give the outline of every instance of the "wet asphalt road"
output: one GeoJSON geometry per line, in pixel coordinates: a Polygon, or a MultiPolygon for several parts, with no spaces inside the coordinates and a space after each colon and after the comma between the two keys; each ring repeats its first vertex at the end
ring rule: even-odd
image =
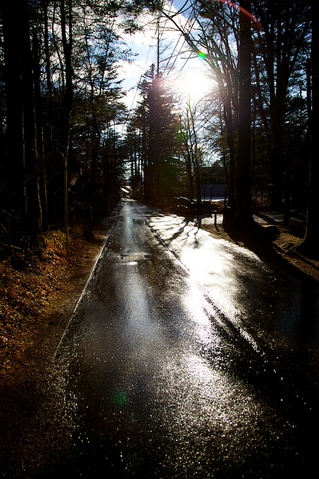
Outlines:
{"type": "Polygon", "coordinates": [[[261,479],[283,477],[313,478],[319,476],[319,464],[317,458],[318,434],[318,301],[316,288],[311,284],[303,284],[288,272],[268,265],[242,249],[214,242],[207,258],[207,237],[192,225],[175,225],[163,215],[156,215],[137,202],[124,201],[108,243],[85,293],[81,299],[57,352],[56,362],[63,365],[66,403],[72,423],[72,439],[68,459],[52,468],[42,477],[131,478],[218,478],[227,479],[248,478],[261,479]],[[207,268],[207,263],[213,259],[213,268],[207,268]]]}

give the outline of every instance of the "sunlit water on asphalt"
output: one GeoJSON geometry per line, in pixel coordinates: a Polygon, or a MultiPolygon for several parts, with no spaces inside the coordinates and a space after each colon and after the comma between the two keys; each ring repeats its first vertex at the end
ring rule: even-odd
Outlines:
{"type": "MultiPolygon", "coordinates": [[[[309,418],[309,410],[304,397],[290,399],[291,389],[299,388],[299,372],[295,384],[287,386],[279,355],[281,350],[289,351],[300,320],[300,297],[285,297],[287,289],[298,287],[293,278],[286,278],[288,284],[254,254],[235,245],[211,238],[208,234],[178,217],[161,215],[133,202],[125,201],[106,251],[99,263],[87,291],[74,314],[55,358],[64,376],[65,404],[73,430],[68,461],[56,465],[51,477],[174,478],[269,478],[289,473],[289,477],[299,477],[311,453],[299,450],[304,431],[317,416],[309,418]]],[[[312,430],[307,436],[313,441],[312,430]]]]}
{"type": "Polygon", "coordinates": [[[243,247],[222,239],[213,238],[209,233],[198,228],[194,222],[189,222],[179,216],[158,214],[150,216],[150,224],[154,232],[160,235],[167,247],[175,253],[197,281],[207,289],[215,304],[234,324],[269,330],[273,340],[278,332],[278,338],[299,337],[302,326],[301,321],[304,315],[313,316],[307,318],[309,329],[312,339],[318,342],[319,324],[316,320],[319,316],[319,290],[307,283],[303,286],[300,281],[286,271],[280,274],[280,267],[276,272],[253,252],[243,247]],[[312,309],[308,307],[310,302],[312,309]]]}

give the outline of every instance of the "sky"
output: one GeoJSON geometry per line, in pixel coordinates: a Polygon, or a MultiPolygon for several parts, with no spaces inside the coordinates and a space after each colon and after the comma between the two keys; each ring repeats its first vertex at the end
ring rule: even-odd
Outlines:
{"type": "MultiPolygon", "coordinates": [[[[165,18],[160,20],[160,63],[164,71],[164,78],[171,80],[173,91],[180,93],[186,98],[196,102],[213,88],[213,81],[212,76],[207,65],[204,61],[190,53],[189,47],[184,43],[179,32],[178,33],[171,22],[165,18]],[[168,68],[164,68],[166,58],[171,60],[168,64],[168,68]]],[[[130,110],[134,108],[138,99],[137,85],[143,75],[150,67],[153,62],[156,66],[157,58],[157,22],[150,14],[145,14],[140,22],[145,26],[144,30],[133,35],[126,35],[125,40],[135,56],[131,63],[121,63],[120,76],[124,79],[122,85],[125,91],[127,91],[125,102],[130,110]]],[[[173,13],[179,6],[179,0],[176,0],[170,3],[170,8],[173,13]]],[[[180,21],[185,23],[185,17],[180,16],[180,21]]]]}

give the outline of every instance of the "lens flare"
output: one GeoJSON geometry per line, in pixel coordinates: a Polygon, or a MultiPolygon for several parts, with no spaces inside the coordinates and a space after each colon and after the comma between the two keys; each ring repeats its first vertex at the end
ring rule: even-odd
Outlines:
{"type": "Polygon", "coordinates": [[[207,58],[207,54],[201,51],[198,51],[197,53],[198,57],[202,59],[206,59],[207,58]]]}
{"type": "Polygon", "coordinates": [[[117,391],[114,396],[114,401],[117,405],[121,406],[125,405],[128,401],[128,395],[123,391],[117,391]]]}
{"type": "Polygon", "coordinates": [[[239,11],[247,16],[255,25],[258,29],[263,30],[263,27],[259,21],[247,10],[231,1],[227,0],[216,0],[218,1],[225,4],[235,8],[239,10],[239,11]]]}

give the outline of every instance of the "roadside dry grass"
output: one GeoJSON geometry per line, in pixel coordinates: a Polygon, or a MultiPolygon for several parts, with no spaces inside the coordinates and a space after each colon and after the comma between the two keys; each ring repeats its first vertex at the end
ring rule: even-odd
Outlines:
{"type": "Polygon", "coordinates": [[[7,257],[0,261],[0,380],[2,385],[17,383],[26,369],[33,366],[33,361],[37,358],[42,359],[46,354],[51,355],[57,345],[78,298],[87,280],[104,239],[103,234],[98,231],[90,236],[85,236],[79,228],[72,231],[69,256],[66,252],[64,234],[60,231],[53,231],[42,237],[41,246],[35,251],[30,251],[24,254],[20,251],[14,251],[7,257]]]}

